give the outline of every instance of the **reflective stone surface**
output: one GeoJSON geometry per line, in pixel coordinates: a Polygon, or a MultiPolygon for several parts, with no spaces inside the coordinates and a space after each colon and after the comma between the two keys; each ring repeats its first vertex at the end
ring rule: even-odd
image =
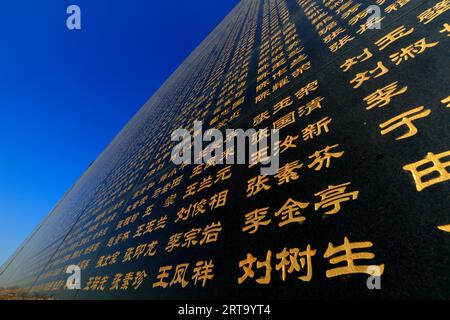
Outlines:
{"type": "Polygon", "coordinates": [[[450,298],[450,292],[450,217],[449,213],[450,167],[449,11],[450,5],[446,0],[325,1],[319,0],[243,0],[199,46],[143,107],[0,270],[0,287],[21,295],[61,299],[173,299],[250,298],[290,299],[327,298],[450,298]],[[202,120],[205,128],[280,129],[280,170],[275,176],[259,176],[259,166],[215,164],[176,166],[170,161],[172,145],[170,134],[177,128],[193,129],[193,120],[202,120]],[[81,290],[69,290],[66,286],[68,265],[81,267],[81,290]],[[368,5],[378,5],[381,14],[381,29],[366,29],[368,5]]]}

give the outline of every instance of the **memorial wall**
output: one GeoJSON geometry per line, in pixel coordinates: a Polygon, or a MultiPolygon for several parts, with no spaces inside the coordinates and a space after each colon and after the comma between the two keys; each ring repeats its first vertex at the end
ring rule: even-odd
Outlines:
{"type": "MultiPolygon", "coordinates": [[[[0,269],[0,288],[14,290],[23,296],[56,299],[204,299],[227,298],[304,299],[346,298],[380,299],[417,298],[450,298],[450,62],[450,0],[243,0],[208,36],[141,109],[11,257],[0,269]],[[171,161],[172,131],[183,127],[195,135],[195,120],[203,122],[203,129],[277,129],[280,135],[275,150],[280,166],[274,175],[261,175],[260,164],[231,164],[205,163],[176,165],[171,161]],[[81,289],[67,288],[68,266],[78,266],[81,271],[81,289]]],[[[253,141],[265,138],[261,130],[248,138],[253,141]]],[[[222,156],[233,154],[233,150],[224,148],[222,156]]],[[[256,152],[249,156],[257,160],[261,155],[256,152]]]]}

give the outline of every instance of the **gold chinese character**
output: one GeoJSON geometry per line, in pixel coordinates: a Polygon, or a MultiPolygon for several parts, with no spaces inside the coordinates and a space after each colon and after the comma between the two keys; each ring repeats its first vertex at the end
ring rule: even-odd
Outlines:
{"type": "Polygon", "coordinates": [[[181,240],[182,233],[177,233],[171,236],[170,237],[165,249],[168,252],[172,252],[174,248],[179,247],[181,244],[180,240],[181,240]]]}
{"type": "Polygon", "coordinates": [[[194,285],[198,284],[197,283],[197,282],[201,282],[203,288],[205,286],[206,282],[207,281],[213,279],[214,275],[213,270],[214,267],[213,260],[209,260],[211,261],[199,261],[197,262],[195,268],[194,266],[192,280],[194,280],[194,285]]]}
{"type": "Polygon", "coordinates": [[[193,217],[206,212],[206,208],[205,207],[207,203],[207,200],[205,199],[201,199],[201,200],[195,203],[192,207],[192,211],[191,216],[193,217]]]}
{"type": "Polygon", "coordinates": [[[314,80],[303,87],[295,93],[296,98],[299,100],[308,95],[313,91],[317,90],[318,88],[318,80],[314,80]]]}
{"type": "Polygon", "coordinates": [[[184,243],[183,241],[182,247],[186,247],[188,248],[192,245],[196,245],[198,242],[197,237],[201,231],[201,229],[199,228],[192,228],[192,229],[183,234],[184,239],[184,243]]]}
{"type": "Polygon", "coordinates": [[[308,245],[305,251],[300,252],[299,248],[292,248],[288,251],[285,247],[282,252],[276,254],[276,258],[281,261],[274,267],[277,271],[281,270],[281,278],[284,282],[286,278],[286,271],[291,274],[294,270],[298,272],[302,269],[306,269],[306,275],[300,276],[297,278],[305,282],[311,281],[313,273],[312,270],[312,257],[316,254],[316,250],[312,250],[310,245],[308,245]],[[288,266],[289,268],[286,270],[288,266]]]}
{"type": "Polygon", "coordinates": [[[379,108],[383,107],[387,105],[391,102],[392,97],[405,93],[408,89],[407,85],[398,90],[398,81],[386,86],[380,89],[378,89],[373,93],[363,99],[367,103],[366,111],[376,107],[379,108]]]}
{"type": "Polygon", "coordinates": [[[304,106],[299,107],[298,112],[300,117],[304,115],[310,115],[313,110],[321,108],[321,101],[325,100],[324,99],[323,97],[317,97],[309,102],[304,106]]]}
{"type": "Polygon", "coordinates": [[[385,8],[385,12],[387,13],[391,13],[395,11],[396,11],[401,8],[406,4],[410,2],[410,0],[397,0],[397,1],[391,4],[385,8]]]}
{"type": "Polygon", "coordinates": [[[341,208],[341,202],[352,200],[357,200],[359,193],[359,191],[346,192],[347,187],[351,183],[349,182],[343,184],[337,185],[329,185],[327,189],[314,194],[316,196],[321,196],[320,202],[315,203],[315,209],[316,211],[321,208],[325,208],[332,207],[327,211],[323,213],[327,215],[331,215],[339,212],[341,208]]]}
{"type": "Polygon", "coordinates": [[[268,153],[269,147],[267,146],[268,147],[261,148],[255,152],[250,155],[250,163],[248,167],[250,168],[259,163],[265,163],[270,160],[270,157],[268,153]]]}
{"type": "Polygon", "coordinates": [[[161,229],[165,228],[166,223],[168,219],[168,216],[166,215],[161,216],[158,220],[157,223],[157,225],[155,226],[155,230],[161,229]]]}
{"type": "Polygon", "coordinates": [[[328,117],[326,117],[315,123],[311,124],[310,124],[305,128],[302,131],[302,136],[304,141],[306,141],[310,139],[312,139],[316,136],[320,136],[322,133],[322,129],[328,134],[329,130],[328,126],[332,119],[328,117]]]}
{"type": "Polygon", "coordinates": [[[443,26],[444,27],[441,31],[440,29],[440,33],[446,33],[447,31],[449,38],[450,36],[450,24],[446,23],[444,23],[443,26]]]}
{"type": "Polygon", "coordinates": [[[176,192],[175,194],[173,194],[167,197],[164,203],[164,207],[166,208],[174,204],[177,196],[176,192]]]}
{"type": "Polygon", "coordinates": [[[436,227],[440,230],[446,232],[450,232],[450,224],[446,224],[448,225],[443,225],[436,227]]]}
{"type": "Polygon", "coordinates": [[[449,180],[450,180],[450,173],[447,168],[450,167],[450,160],[443,162],[440,161],[450,156],[450,150],[438,154],[434,154],[430,152],[422,160],[403,166],[403,170],[410,171],[416,184],[416,188],[419,192],[428,187],[435,184],[449,180]],[[430,178],[430,176],[433,172],[433,174],[430,178]]]}
{"type": "Polygon", "coordinates": [[[199,165],[194,166],[190,178],[192,178],[197,175],[201,174],[204,168],[203,169],[203,164],[199,164],[199,165]]]}
{"type": "Polygon", "coordinates": [[[157,276],[158,281],[154,283],[153,284],[152,286],[153,288],[158,287],[166,288],[168,286],[168,282],[167,282],[163,280],[169,277],[169,275],[168,270],[169,272],[172,268],[171,264],[167,266],[163,266],[159,268],[159,273],[157,276]]]}
{"type": "Polygon", "coordinates": [[[180,284],[183,288],[187,286],[188,282],[189,281],[185,280],[186,272],[189,265],[189,263],[184,263],[176,266],[175,273],[169,285],[170,286],[177,284],[180,284]]]}
{"type": "Polygon", "coordinates": [[[245,217],[245,225],[242,229],[243,232],[248,232],[250,234],[256,233],[260,226],[264,226],[268,225],[271,221],[271,219],[263,220],[265,219],[268,212],[269,207],[264,207],[266,208],[261,208],[253,210],[253,211],[246,214],[245,217]]]}
{"type": "Polygon", "coordinates": [[[274,122],[273,123],[273,128],[279,130],[291,124],[295,123],[295,112],[293,111],[283,116],[274,122]]]}
{"type": "Polygon", "coordinates": [[[440,101],[444,104],[446,104],[447,107],[450,108],[450,96],[448,96],[448,97],[440,101]]]}
{"type": "Polygon", "coordinates": [[[367,10],[363,10],[361,11],[350,19],[349,20],[349,25],[354,25],[363,19],[367,17],[368,13],[368,11],[367,10]]]}
{"type": "Polygon", "coordinates": [[[303,64],[298,68],[292,72],[292,77],[296,78],[303,73],[311,68],[311,62],[309,61],[303,64]]]}
{"type": "MultiPolygon", "coordinates": [[[[369,265],[355,265],[353,261],[360,259],[372,259],[376,256],[372,253],[368,252],[363,252],[353,253],[352,251],[355,249],[369,248],[373,246],[372,242],[368,241],[364,242],[358,242],[350,243],[347,237],[344,237],[344,244],[334,247],[332,243],[329,243],[326,251],[323,258],[329,258],[333,256],[342,251],[346,252],[339,256],[329,259],[330,264],[337,264],[341,262],[346,262],[347,266],[337,267],[326,271],[326,277],[330,278],[342,275],[361,273],[371,274],[368,269],[369,265]]],[[[384,271],[384,264],[376,266],[380,269],[380,276],[384,271]]]]}
{"type": "Polygon", "coordinates": [[[142,216],[143,218],[150,215],[152,212],[154,206],[153,204],[149,206],[148,206],[145,211],[143,216],[142,216]]]}
{"type": "Polygon", "coordinates": [[[290,96],[289,96],[276,103],[273,107],[273,114],[275,114],[282,110],[283,109],[287,107],[292,105],[293,102],[290,96]]]}
{"type": "Polygon", "coordinates": [[[346,44],[351,41],[355,39],[354,37],[350,37],[349,35],[346,35],[340,39],[332,45],[329,47],[331,52],[335,53],[346,44]]]}
{"type": "Polygon", "coordinates": [[[239,261],[239,267],[243,269],[244,273],[241,277],[238,278],[238,284],[242,284],[248,277],[252,278],[255,276],[255,272],[253,270],[253,266],[254,264],[257,260],[258,259],[251,254],[252,253],[247,253],[246,259],[239,261]]]}
{"type": "Polygon", "coordinates": [[[211,209],[212,210],[220,207],[225,206],[227,200],[228,190],[229,189],[227,189],[213,195],[210,199],[209,205],[211,209]]]}
{"type": "Polygon", "coordinates": [[[196,191],[196,187],[198,183],[197,182],[190,184],[186,189],[184,196],[183,194],[183,199],[185,199],[185,198],[190,196],[195,195],[196,191]]]}
{"type": "Polygon", "coordinates": [[[426,43],[426,38],[423,38],[418,41],[406,47],[401,49],[400,52],[395,53],[389,56],[392,62],[398,65],[405,61],[409,60],[411,58],[415,58],[417,54],[420,54],[424,52],[427,48],[431,48],[436,46],[439,42],[439,41],[431,43],[426,43]]]}
{"type": "Polygon", "coordinates": [[[296,144],[294,143],[298,138],[298,136],[292,136],[288,135],[280,144],[280,141],[277,141],[276,146],[276,154],[280,153],[284,153],[286,151],[291,148],[296,148],[296,144]]]}
{"type": "Polygon", "coordinates": [[[222,226],[220,221],[219,221],[215,223],[212,223],[204,228],[202,232],[203,237],[200,241],[200,245],[201,245],[217,241],[220,231],[222,231],[222,226]]]}
{"type": "MultiPolygon", "coordinates": [[[[301,62],[307,59],[307,55],[303,54],[301,55],[300,55],[296,58],[290,63],[290,67],[291,69],[293,68],[301,62]]],[[[304,66],[305,66],[305,64],[301,65],[304,66]]],[[[300,69],[302,70],[301,67],[300,69]]]]}
{"type": "Polygon", "coordinates": [[[177,212],[177,219],[174,221],[177,222],[180,220],[182,220],[184,221],[188,219],[190,214],[190,212],[192,205],[190,205],[187,209],[183,207],[177,212]]]}
{"type": "Polygon", "coordinates": [[[300,209],[304,209],[308,207],[309,203],[305,203],[293,200],[294,199],[289,198],[286,202],[275,214],[275,216],[281,216],[281,220],[282,220],[279,224],[280,227],[290,223],[302,223],[306,218],[301,215],[300,209]]]}
{"type": "Polygon", "coordinates": [[[269,250],[266,255],[266,260],[261,262],[259,261],[257,261],[257,269],[264,268],[265,268],[265,271],[264,276],[260,277],[261,278],[256,279],[256,282],[260,284],[269,284],[271,280],[271,271],[272,269],[271,264],[271,260],[272,252],[269,250]]]}
{"type": "Polygon", "coordinates": [[[323,39],[323,40],[326,44],[330,42],[336,38],[345,31],[345,29],[341,27],[334,30],[334,31],[330,33],[326,36],[323,39]]]}
{"type": "Polygon", "coordinates": [[[352,68],[352,66],[356,65],[359,62],[363,62],[371,58],[373,55],[369,50],[368,48],[365,48],[362,54],[358,56],[353,57],[346,60],[340,67],[343,71],[344,72],[346,72],[352,68]]]}
{"type": "Polygon", "coordinates": [[[148,276],[146,271],[144,270],[140,271],[138,271],[136,272],[132,286],[135,290],[139,288],[147,276],[148,276]]]}
{"type": "Polygon", "coordinates": [[[156,253],[156,247],[158,243],[158,241],[157,240],[153,240],[152,242],[147,245],[147,248],[145,252],[144,251],[144,256],[154,256],[156,253]]]}
{"type": "Polygon", "coordinates": [[[216,176],[214,182],[215,183],[222,181],[224,181],[230,178],[231,178],[232,174],[231,170],[231,166],[227,166],[219,170],[216,174],[216,176]]]}
{"type": "Polygon", "coordinates": [[[198,187],[197,191],[200,191],[206,188],[208,188],[212,186],[213,184],[213,180],[212,176],[206,176],[208,177],[204,177],[200,183],[199,188],[198,187]]]}
{"type": "Polygon", "coordinates": [[[118,290],[119,288],[120,283],[122,279],[123,274],[119,273],[117,273],[114,277],[114,278],[109,289],[110,290],[118,290]]]}
{"type": "Polygon", "coordinates": [[[248,186],[246,192],[247,192],[245,196],[250,197],[258,193],[262,190],[269,190],[270,186],[266,184],[269,180],[266,176],[259,175],[249,180],[248,181],[248,186]]]}
{"type": "Polygon", "coordinates": [[[273,85],[272,90],[274,92],[278,90],[286,85],[290,82],[288,78],[286,77],[277,82],[273,85]]]}
{"type": "Polygon", "coordinates": [[[361,24],[359,28],[356,32],[356,33],[361,34],[365,33],[368,30],[373,28],[373,27],[381,22],[386,18],[384,17],[374,17],[376,18],[369,19],[366,24],[361,24]]]}
{"type": "Polygon", "coordinates": [[[294,161],[289,163],[279,168],[276,173],[274,177],[278,179],[277,185],[281,185],[285,183],[289,183],[292,180],[296,180],[299,178],[298,174],[293,170],[301,168],[304,165],[299,163],[298,159],[294,161]]]}
{"type": "Polygon", "coordinates": [[[395,139],[398,140],[404,139],[415,135],[418,131],[412,122],[414,120],[426,117],[431,113],[431,110],[427,109],[425,111],[423,106],[415,108],[401,114],[379,125],[381,129],[381,134],[384,135],[404,125],[406,125],[409,131],[395,139]]]}
{"type": "Polygon", "coordinates": [[[325,167],[329,169],[331,157],[332,158],[341,158],[344,153],[344,151],[336,152],[330,152],[330,150],[339,146],[340,145],[336,144],[332,146],[328,146],[321,150],[317,151],[308,158],[310,159],[314,159],[313,162],[308,165],[308,168],[312,168],[315,166],[314,170],[319,171],[321,170],[325,162],[325,167]]]}
{"type": "Polygon", "coordinates": [[[270,90],[265,90],[264,92],[259,95],[255,98],[255,103],[257,104],[268,97],[271,93],[270,90]]]}
{"type": "Polygon", "coordinates": [[[419,21],[426,25],[427,24],[431,22],[439,16],[444,13],[450,9],[450,1],[449,0],[445,0],[438,2],[435,6],[426,10],[420,14],[418,16],[419,21]]]}
{"type": "Polygon", "coordinates": [[[122,286],[119,288],[122,290],[127,290],[130,285],[132,281],[134,276],[134,272],[128,272],[127,274],[126,272],[124,279],[123,277],[122,286]]]}
{"type": "Polygon", "coordinates": [[[384,64],[380,61],[377,62],[377,67],[371,70],[356,74],[355,78],[350,81],[350,84],[354,84],[353,88],[359,88],[363,83],[372,78],[371,76],[370,75],[374,74],[376,75],[372,77],[377,78],[382,76],[388,73],[390,71],[389,70],[386,66],[385,68],[384,64]]]}
{"type": "Polygon", "coordinates": [[[407,31],[405,26],[400,26],[377,41],[375,43],[379,48],[380,51],[384,50],[387,47],[399,39],[404,37],[414,32],[414,28],[408,29],[407,31]]]}
{"type": "Polygon", "coordinates": [[[265,267],[265,275],[259,278],[255,281],[260,284],[269,284],[271,280],[271,271],[272,269],[271,264],[271,260],[272,252],[269,250],[266,255],[266,260],[262,262],[258,261],[251,253],[247,253],[247,257],[239,262],[239,267],[244,270],[244,274],[238,278],[238,284],[242,284],[247,278],[254,278],[255,274],[253,270],[254,263],[257,262],[257,268],[259,269],[265,267]]]}
{"type": "Polygon", "coordinates": [[[133,253],[134,253],[134,249],[136,248],[133,247],[129,247],[131,248],[128,248],[124,255],[124,256],[122,260],[122,262],[131,261],[133,253]]]}
{"type": "Polygon", "coordinates": [[[256,126],[263,122],[265,120],[270,118],[270,115],[268,111],[265,111],[261,113],[254,117],[253,122],[253,126],[256,126]]]}

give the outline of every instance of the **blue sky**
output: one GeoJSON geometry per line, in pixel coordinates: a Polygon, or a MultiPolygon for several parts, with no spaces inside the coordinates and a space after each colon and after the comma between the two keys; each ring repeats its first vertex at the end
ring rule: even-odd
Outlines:
{"type": "Polygon", "coordinates": [[[114,137],[132,116],[189,54],[238,2],[238,0],[172,0],[168,1],[132,0],[22,0],[2,2],[0,17],[0,263],[4,262],[114,137]],[[81,7],[82,30],[70,31],[66,28],[66,9],[71,3],[81,7]]]}

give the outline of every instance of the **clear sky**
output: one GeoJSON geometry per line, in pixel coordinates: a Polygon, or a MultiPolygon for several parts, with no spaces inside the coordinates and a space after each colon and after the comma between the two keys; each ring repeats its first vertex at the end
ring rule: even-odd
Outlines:
{"type": "Polygon", "coordinates": [[[73,0],[23,0],[19,1],[3,1],[0,10],[0,247],[0,265],[5,261],[114,137],[126,123],[190,53],[239,1],[236,0],[73,0]],[[66,9],[71,3],[81,7],[81,30],[69,31],[66,27],[66,9]]]}

